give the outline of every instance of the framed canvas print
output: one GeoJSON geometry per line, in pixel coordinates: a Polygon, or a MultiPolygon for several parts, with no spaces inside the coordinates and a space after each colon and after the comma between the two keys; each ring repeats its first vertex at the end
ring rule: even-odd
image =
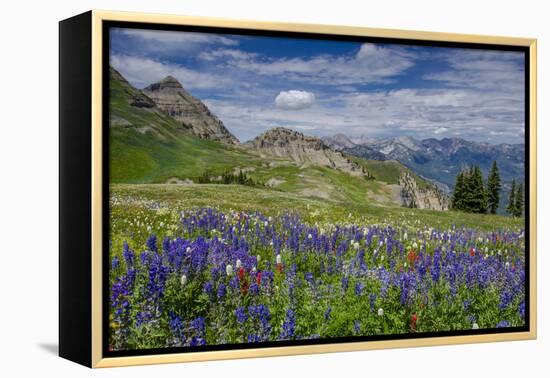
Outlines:
{"type": "Polygon", "coordinates": [[[93,11],[60,22],[60,356],[91,367],[98,367],[526,339],[536,338],[536,41],[532,39],[480,36],[334,26],[269,23],[175,16],[93,11]]]}

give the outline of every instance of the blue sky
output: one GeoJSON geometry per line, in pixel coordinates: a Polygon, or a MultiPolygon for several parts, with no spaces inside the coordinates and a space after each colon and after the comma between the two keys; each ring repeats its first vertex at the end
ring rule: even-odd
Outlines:
{"type": "Polygon", "coordinates": [[[110,63],[135,86],[142,88],[169,75],[176,77],[191,94],[203,101],[241,141],[246,141],[273,127],[282,126],[292,128],[309,135],[324,136],[343,133],[351,137],[381,138],[411,136],[419,139],[453,137],[491,143],[523,143],[524,129],[524,59],[522,53],[484,50],[445,48],[300,39],[129,29],[112,29],[110,63]]]}

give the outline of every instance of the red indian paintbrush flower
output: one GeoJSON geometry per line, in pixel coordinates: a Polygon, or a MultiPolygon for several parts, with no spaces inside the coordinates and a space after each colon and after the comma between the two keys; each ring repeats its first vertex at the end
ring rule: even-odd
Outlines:
{"type": "Polygon", "coordinates": [[[413,314],[411,318],[410,326],[412,331],[415,332],[416,332],[416,329],[418,317],[417,314],[413,314]]]}
{"type": "Polygon", "coordinates": [[[237,274],[239,281],[242,281],[244,277],[245,273],[244,268],[242,267],[240,267],[237,274]]]}
{"type": "Polygon", "coordinates": [[[470,256],[473,257],[474,257],[475,253],[475,250],[472,246],[470,249],[470,256]]]}
{"type": "Polygon", "coordinates": [[[248,293],[249,286],[247,282],[244,282],[241,287],[241,292],[244,296],[245,295],[248,293]]]}
{"type": "Polygon", "coordinates": [[[416,251],[411,249],[408,253],[407,256],[407,260],[409,264],[412,268],[414,268],[414,264],[419,258],[419,257],[416,252],[416,251]]]}
{"type": "Polygon", "coordinates": [[[258,272],[256,278],[256,282],[259,287],[261,283],[261,281],[262,273],[260,272],[258,272]]]}

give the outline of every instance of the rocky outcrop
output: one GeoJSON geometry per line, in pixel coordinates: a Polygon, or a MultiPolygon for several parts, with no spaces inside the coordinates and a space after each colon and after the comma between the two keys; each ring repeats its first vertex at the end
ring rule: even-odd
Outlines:
{"type": "Polygon", "coordinates": [[[158,107],[166,112],[180,123],[191,132],[201,138],[214,140],[229,144],[238,144],[239,142],[237,138],[229,132],[222,122],[214,115],[210,111],[204,103],[187,92],[182,86],[176,78],[168,76],[158,82],[150,85],[143,90],[143,93],[153,100],[158,107]]]}
{"type": "Polygon", "coordinates": [[[443,192],[434,186],[429,184],[425,187],[421,188],[419,187],[415,178],[407,172],[403,172],[400,177],[399,184],[401,188],[401,193],[402,205],[407,207],[443,211],[449,210],[449,199],[443,192]]]}
{"type": "Polygon", "coordinates": [[[118,71],[111,67],[110,68],[110,80],[118,82],[120,86],[125,93],[124,97],[128,99],[130,105],[139,108],[153,108],[156,106],[154,101],[139,90],[133,87],[118,71]]]}
{"type": "Polygon", "coordinates": [[[249,147],[264,156],[272,156],[282,158],[288,158],[294,161],[298,165],[303,166],[314,165],[325,166],[347,172],[347,173],[360,176],[367,175],[367,172],[360,166],[349,159],[339,151],[336,151],[325,145],[321,139],[315,137],[307,136],[299,132],[282,127],[278,127],[267,131],[246,144],[249,147]]]}

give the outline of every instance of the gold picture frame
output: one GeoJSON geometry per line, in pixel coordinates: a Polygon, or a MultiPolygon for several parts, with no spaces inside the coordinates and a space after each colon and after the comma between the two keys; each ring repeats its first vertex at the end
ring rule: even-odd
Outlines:
{"type": "MultiPolygon", "coordinates": [[[[90,159],[89,181],[91,198],[89,202],[90,228],[83,231],[89,233],[89,254],[80,267],[84,270],[88,268],[89,275],[81,279],[90,279],[89,292],[84,295],[89,304],[90,316],[81,321],[86,324],[75,326],[69,330],[60,329],[60,355],[95,368],[151,364],[260,357],[412,347],[536,339],[537,333],[537,267],[536,263],[537,223],[537,139],[536,135],[537,113],[536,101],[537,95],[537,43],[536,39],[444,33],[345,26],[268,22],[154,14],[134,13],[93,10],[83,15],[85,23],[63,31],[89,30],[89,47],[90,67],[89,87],[90,93],[89,114],[90,126],[84,139],[90,143],[90,159]],[[278,32],[289,32],[366,37],[391,38],[403,40],[452,42],[526,47],[529,52],[529,102],[528,106],[529,130],[529,265],[528,285],[529,309],[529,331],[517,332],[369,341],[243,349],[114,357],[103,357],[103,300],[105,293],[103,285],[103,248],[104,238],[103,219],[105,215],[103,171],[104,166],[102,146],[105,128],[103,115],[105,104],[102,94],[104,82],[103,59],[104,23],[109,21],[151,24],[180,25],[278,32]],[[74,348],[75,343],[71,344],[69,332],[73,332],[77,328],[90,330],[89,337],[80,338],[90,343],[90,349],[84,348],[89,358],[73,355],[69,348],[74,348]]],[[[66,285],[76,285],[70,276],[61,276],[60,281],[60,301],[63,302],[63,296],[70,296],[66,285]]],[[[68,304],[60,303],[60,313],[67,313],[66,317],[60,314],[60,323],[66,324],[68,316],[76,316],[68,310],[68,304]]],[[[71,47],[76,49],[77,42],[65,42],[61,36],[60,57],[71,47]]],[[[70,99],[61,97],[61,113],[68,106],[70,99]]],[[[59,195],[69,201],[74,197],[67,193],[59,195]]],[[[61,251],[61,267],[68,256],[61,251]]],[[[69,267],[60,270],[62,275],[69,267]]],[[[62,227],[61,238],[65,238],[62,227]]]]}

